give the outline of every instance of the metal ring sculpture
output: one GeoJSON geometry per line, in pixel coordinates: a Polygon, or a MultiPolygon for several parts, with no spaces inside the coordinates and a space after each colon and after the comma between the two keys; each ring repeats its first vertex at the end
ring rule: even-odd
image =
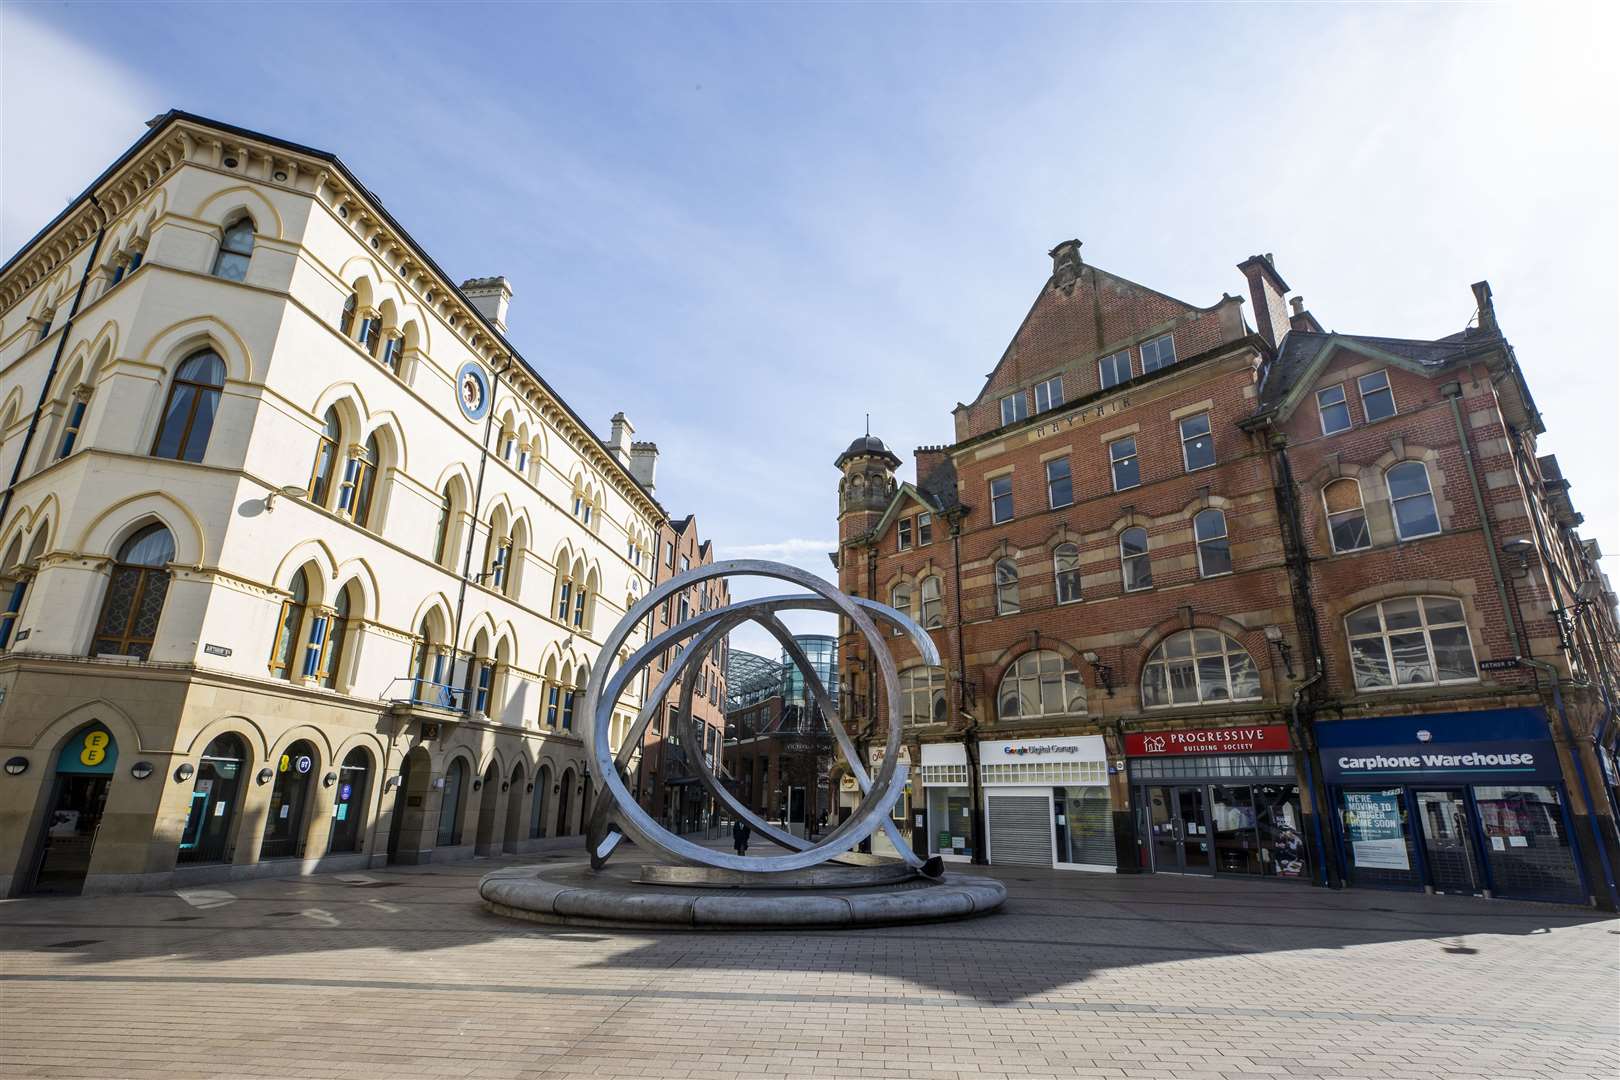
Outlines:
{"type": "Polygon", "coordinates": [[[901,705],[895,662],[873,617],[907,635],[927,665],[938,666],[940,657],[929,635],[903,612],[873,601],[848,597],[820,577],[788,565],[756,560],[736,560],[695,568],[656,587],[629,610],[608,635],[586,690],[584,714],[592,719],[592,756],[603,786],[592,810],[586,836],[593,868],[600,869],[626,835],[643,848],[682,863],[751,872],[785,872],[805,869],[837,858],[882,828],[905,863],[937,874],[937,868],[912,852],[890,815],[903,792],[908,769],[900,763],[901,705]],[[775,827],[754,814],[719,783],[701,752],[691,756],[700,782],[721,804],[787,853],[768,856],[740,856],[705,847],[667,831],[639,805],[626,786],[622,772],[677,678],[682,681],[675,723],[685,746],[699,746],[690,711],[702,659],[735,627],[749,621],[757,622],[776,638],[803,675],[864,797],[851,816],[815,844],[775,827]],[[841,722],[826,687],[777,615],[782,610],[825,611],[846,617],[866,639],[878,666],[888,705],[888,729],[883,760],[875,778],[869,775],[841,722]],[[810,592],[749,600],[701,612],[647,642],[614,670],[611,663],[636,627],[664,599],[709,579],[749,575],[790,582],[810,592]],[[680,643],[686,643],[680,656],[645,698],[616,759],[609,744],[610,719],[624,690],[658,655],[680,643]]]}

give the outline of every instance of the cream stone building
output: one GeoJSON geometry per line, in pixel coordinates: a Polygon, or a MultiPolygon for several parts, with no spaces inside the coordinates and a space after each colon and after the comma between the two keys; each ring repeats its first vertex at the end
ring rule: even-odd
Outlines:
{"type": "MultiPolygon", "coordinates": [[[[0,271],[0,600],[0,892],[128,890],[528,849],[577,832],[592,795],[581,696],[603,636],[653,580],[657,531],[668,517],[653,496],[654,446],[634,443],[622,414],[604,443],[503,336],[511,290],[503,277],[454,284],[336,156],[184,113],[168,112],[0,271]]],[[[615,739],[639,702],[621,701],[615,739]]]]}

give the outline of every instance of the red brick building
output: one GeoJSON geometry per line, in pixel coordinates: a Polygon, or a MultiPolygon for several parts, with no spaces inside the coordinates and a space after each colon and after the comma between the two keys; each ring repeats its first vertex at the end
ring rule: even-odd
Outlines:
{"type": "MultiPolygon", "coordinates": [[[[1236,296],[1200,308],[1085,264],[1075,240],[1054,248],[1052,274],[977,397],[955,409],[955,442],[916,451],[917,484],[896,483],[897,457],[875,437],[858,438],[840,458],[840,586],[907,610],[934,634],[945,667],[930,670],[896,637],[903,712],[915,768],[909,814],[917,848],[955,858],[1107,870],[1231,874],[1612,903],[1613,792],[1603,768],[1617,665],[1615,599],[1550,460],[1534,455],[1542,424],[1482,282],[1475,325],[1435,342],[1324,333],[1263,255],[1242,262],[1259,327],[1251,331],[1236,296]]],[[[846,714],[864,732],[885,716],[864,642],[845,628],[840,642],[846,714]]]]}
{"type": "MultiPolygon", "coordinates": [[[[685,832],[701,826],[715,807],[702,787],[691,762],[691,754],[704,754],[712,768],[719,770],[725,729],[725,647],[724,642],[701,661],[691,708],[700,733],[701,746],[682,746],[672,720],[679,705],[679,687],[674,688],[645,733],[638,760],[632,767],[631,785],[643,807],[669,827],[685,832]]],[[[712,544],[700,538],[694,514],[662,525],[658,541],[656,581],[658,585],[693,568],[713,563],[712,544]]],[[[703,611],[730,604],[729,588],[724,579],[710,580],[667,598],[651,615],[653,637],[703,611]]],[[[682,653],[685,646],[677,646],[653,662],[648,676],[650,690],[682,653]]]]}

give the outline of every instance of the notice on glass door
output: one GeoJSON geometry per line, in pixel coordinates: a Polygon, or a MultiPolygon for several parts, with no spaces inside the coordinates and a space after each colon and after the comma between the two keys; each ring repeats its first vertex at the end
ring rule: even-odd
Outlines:
{"type": "Polygon", "coordinates": [[[1410,869],[1400,812],[1401,793],[1398,789],[1390,791],[1343,791],[1345,828],[1355,865],[1362,868],[1404,870],[1410,869]]]}

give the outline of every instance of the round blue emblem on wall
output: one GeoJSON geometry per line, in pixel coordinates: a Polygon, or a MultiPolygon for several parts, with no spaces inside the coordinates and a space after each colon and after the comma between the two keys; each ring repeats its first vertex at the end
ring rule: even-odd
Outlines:
{"type": "Polygon", "coordinates": [[[457,399],[462,411],[467,418],[474,421],[481,420],[490,409],[490,394],[488,378],[484,370],[477,362],[470,361],[463,365],[457,375],[456,386],[457,399]]]}

